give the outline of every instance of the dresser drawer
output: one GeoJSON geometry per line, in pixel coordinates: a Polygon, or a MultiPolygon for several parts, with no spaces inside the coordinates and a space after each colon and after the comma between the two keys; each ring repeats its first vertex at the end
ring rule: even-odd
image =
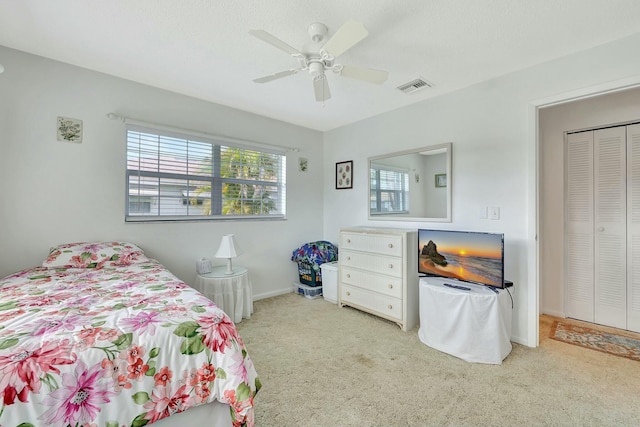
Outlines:
{"type": "Polygon", "coordinates": [[[354,305],[377,313],[385,317],[398,320],[402,320],[402,305],[401,300],[381,294],[373,292],[360,288],[342,284],[340,292],[341,304],[346,305],[354,305]]]}
{"type": "Polygon", "coordinates": [[[371,291],[380,293],[400,299],[402,298],[402,280],[401,278],[377,274],[348,267],[344,267],[340,269],[340,279],[341,283],[367,289],[371,291]]]}
{"type": "Polygon", "coordinates": [[[349,249],[360,251],[370,252],[383,255],[398,256],[398,257],[402,256],[402,236],[382,235],[376,234],[354,233],[342,232],[341,237],[340,250],[349,249]]]}
{"type": "Polygon", "coordinates": [[[401,258],[373,254],[361,252],[356,252],[351,250],[341,249],[339,261],[341,267],[349,267],[361,269],[367,271],[379,273],[401,278],[403,275],[403,264],[401,258]]]}

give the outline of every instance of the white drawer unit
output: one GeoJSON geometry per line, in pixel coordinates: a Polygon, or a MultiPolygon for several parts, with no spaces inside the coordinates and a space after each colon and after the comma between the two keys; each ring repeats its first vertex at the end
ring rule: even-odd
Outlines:
{"type": "Polygon", "coordinates": [[[340,241],[338,297],[340,307],[349,306],[394,321],[405,331],[411,330],[418,324],[419,316],[418,279],[417,264],[418,252],[417,231],[386,228],[356,227],[340,229],[340,241]]]}

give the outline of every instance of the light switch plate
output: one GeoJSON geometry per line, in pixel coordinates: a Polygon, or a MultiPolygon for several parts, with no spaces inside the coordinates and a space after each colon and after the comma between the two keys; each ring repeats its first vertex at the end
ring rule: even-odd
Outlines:
{"type": "Polygon", "coordinates": [[[498,207],[490,207],[489,210],[489,218],[492,220],[499,220],[500,218],[500,208],[498,207]]]}

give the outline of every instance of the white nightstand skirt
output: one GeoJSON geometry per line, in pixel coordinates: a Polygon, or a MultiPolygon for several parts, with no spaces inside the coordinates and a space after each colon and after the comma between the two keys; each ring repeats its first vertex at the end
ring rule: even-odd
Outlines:
{"type": "Polygon", "coordinates": [[[232,277],[225,277],[207,278],[197,274],[194,288],[210,299],[219,307],[236,323],[241,322],[243,318],[249,319],[253,311],[253,304],[251,284],[247,273],[232,277]]]}

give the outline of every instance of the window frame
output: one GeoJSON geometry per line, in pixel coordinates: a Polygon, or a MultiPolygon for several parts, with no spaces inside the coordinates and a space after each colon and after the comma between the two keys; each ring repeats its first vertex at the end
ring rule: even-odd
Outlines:
{"type": "MultiPolygon", "coordinates": [[[[250,220],[286,220],[286,149],[274,146],[235,139],[153,125],[126,122],[125,139],[125,222],[209,221],[250,220]],[[159,146],[157,161],[158,170],[144,170],[139,156],[137,168],[129,168],[135,159],[130,158],[130,136],[132,132],[140,135],[145,134],[157,137],[158,145],[163,138],[174,139],[185,142],[185,151],[180,153],[188,156],[188,144],[210,144],[212,149],[210,159],[210,174],[199,174],[188,170],[190,163],[186,160],[187,173],[160,171],[161,156],[168,151],[161,151],[159,146]],[[223,190],[225,184],[235,184],[249,186],[256,188],[276,188],[271,194],[278,195],[273,202],[275,206],[274,213],[244,214],[222,214],[224,201],[223,190]],[[264,180],[233,177],[223,177],[221,171],[224,166],[221,162],[221,153],[224,149],[239,150],[236,154],[246,156],[257,154],[260,160],[271,157],[276,163],[268,169],[274,173],[272,179],[264,180]],[[198,183],[206,182],[209,187],[210,214],[189,214],[189,206],[197,207],[202,204],[198,201],[193,204],[189,203],[190,194],[195,191],[191,182],[198,183]],[[160,204],[161,200],[175,199],[181,206],[185,197],[187,214],[163,214],[160,204]],[[151,213],[142,213],[130,211],[130,199],[136,197],[138,202],[147,197],[157,200],[158,206],[154,207],[152,202],[151,213]],[[162,195],[162,180],[173,180],[186,183],[186,187],[174,191],[177,195],[170,196],[162,195]],[[158,180],[157,189],[144,192],[141,179],[158,180]],[[137,179],[137,193],[131,191],[132,178],[137,179]]],[[[240,204],[244,202],[256,203],[254,198],[237,198],[240,204]]],[[[137,152],[143,151],[139,144],[137,152]]],[[[262,164],[258,162],[251,166],[262,164]]]]}
{"type": "Polygon", "coordinates": [[[369,195],[369,211],[371,216],[380,215],[407,215],[410,211],[410,194],[409,171],[410,170],[386,166],[382,167],[370,168],[369,185],[370,190],[369,195]],[[372,186],[373,181],[371,177],[372,172],[376,175],[376,182],[383,182],[380,178],[381,172],[390,173],[401,175],[402,189],[385,189],[372,186]],[[381,210],[382,200],[382,193],[391,194],[396,194],[401,199],[402,209],[391,211],[381,210]],[[376,194],[376,198],[377,206],[375,206],[375,212],[371,204],[372,197],[371,196],[374,191],[376,194]]]}

